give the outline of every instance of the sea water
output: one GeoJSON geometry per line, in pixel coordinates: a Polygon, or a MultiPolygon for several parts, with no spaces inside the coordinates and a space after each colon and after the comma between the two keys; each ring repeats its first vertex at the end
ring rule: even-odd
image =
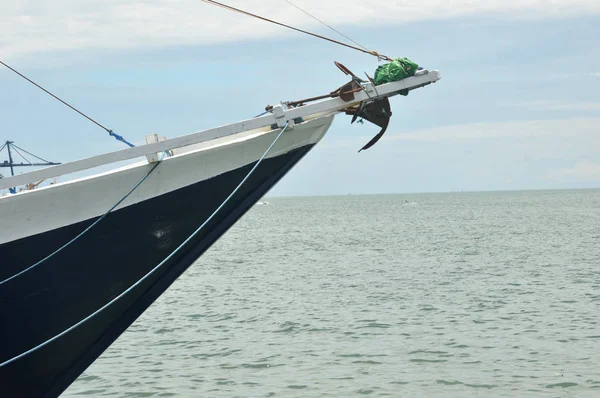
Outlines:
{"type": "Polygon", "coordinates": [[[158,300],[65,392],[64,396],[169,397],[347,397],[351,396],[436,397],[484,396],[489,397],[600,397],[600,190],[577,190],[282,198],[268,198],[268,204],[256,206],[225,235],[158,300]]]}

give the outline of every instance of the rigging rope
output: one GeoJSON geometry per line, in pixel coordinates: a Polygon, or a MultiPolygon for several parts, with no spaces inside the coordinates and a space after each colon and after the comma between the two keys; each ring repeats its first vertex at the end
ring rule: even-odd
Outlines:
{"type": "Polygon", "coordinates": [[[366,50],[369,50],[366,47],[334,28],[315,16],[306,11],[288,0],[284,0],[285,2],[314,19],[330,29],[335,32],[354,43],[360,47],[366,50]]]}
{"type": "Polygon", "coordinates": [[[30,164],[31,164],[31,161],[30,161],[22,154],[20,152],[14,144],[13,145],[13,150],[19,154],[22,158],[30,164]]]}
{"type": "Polygon", "coordinates": [[[45,162],[46,163],[51,163],[51,162],[44,159],[27,151],[13,143],[10,145],[14,148],[16,148],[36,158],[41,161],[45,162]]]}
{"type": "Polygon", "coordinates": [[[27,77],[13,68],[7,64],[0,60],[0,64],[1,64],[27,81],[51,96],[73,110],[92,122],[103,129],[109,133],[109,135],[133,148],[135,146],[129,142],[122,137],[98,122],[79,110],[63,100],[54,94],[27,77]]]}
{"type": "Polygon", "coordinates": [[[101,222],[104,219],[118,206],[134,192],[150,175],[162,161],[159,160],[139,182],[124,196],[102,216],[93,223],[72,239],[59,248],[36,263],[8,278],[0,281],[0,286],[37,267],[49,259],[61,252],[88,232],[95,226],[101,222]]]}
{"type": "Polygon", "coordinates": [[[261,157],[237,186],[223,202],[217,208],[195,231],[168,256],[136,282],[117,296],[91,314],[53,337],[48,339],[34,347],[1,363],[0,363],[1,368],[40,349],[68,333],[82,324],[93,318],[131,291],[159,269],[174,256],[207,225],[238,191],[258,167],[286,130],[289,124],[287,121],[285,125],[261,157]]]}
{"type": "Polygon", "coordinates": [[[333,39],[320,35],[304,30],[279,22],[246,11],[212,0],[200,0],[206,3],[220,7],[225,9],[243,14],[249,16],[284,27],[293,30],[319,38],[328,41],[365,53],[375,56],[379,59],[382,59],[388,61],[392,61],[392,59],[382,54],[377,53],[376,51],[370,50],[365,49],[358,47],[333,39]]]}

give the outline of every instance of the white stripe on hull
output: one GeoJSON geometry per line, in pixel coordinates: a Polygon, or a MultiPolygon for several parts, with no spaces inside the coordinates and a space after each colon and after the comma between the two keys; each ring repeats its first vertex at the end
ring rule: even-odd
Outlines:
{"type": "MultiPolygon", "coordinates": [[[[146,175],[152,166],[144,162],[107,173],[8,196],[0,199],[0,218],[4,227],[0,229],[0,244],[62,227],[103,215],[146,175]]],[[[164,160],[139,188],[129,196],[118,208],[122,208],[196,183],[255,162],[266,150],[280,130],[274,130],[267,132],[251,132],[189,147],[190,151],[164,160]]],[[[299,148],[319,142],[330,126],[334,116],[327,116],[288,128],[271,151],[267,158],[279,156],[299,148]]]]}

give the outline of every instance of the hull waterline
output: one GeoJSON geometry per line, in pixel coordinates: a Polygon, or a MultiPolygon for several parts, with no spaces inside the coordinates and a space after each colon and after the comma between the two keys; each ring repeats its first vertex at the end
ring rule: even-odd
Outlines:
{"type": "MultiPolygon", "coordinates": [[[[0,317],[3,321],[0,337],[5,343],[0,348],[0,363],[16,356],[55,336],[95,311],[135,283],[163,260],[211,215],[247,174],[256,162],[252,163],[116,210],[71,245],[39,266],[0,286],[0,317]]],[[[265,159],[227,204],[203,230],[155,273],[105,310],[61,337],[25,356],[0,368],[0,396],[21,397],[57,397],[198,258],[249,209],[258,201],[309,151],[329,127],[330,120],[300,146],[297,141],[287,153],[283,147],[276,156],[265,159]]],[[[0,244],[0,258],[9,260],[0,267],[2,280],[36,262],[79,233],[95,221],[97,217],[0,244]]],[[[160,172],[161,163],[155,171],[160,172]]]]}

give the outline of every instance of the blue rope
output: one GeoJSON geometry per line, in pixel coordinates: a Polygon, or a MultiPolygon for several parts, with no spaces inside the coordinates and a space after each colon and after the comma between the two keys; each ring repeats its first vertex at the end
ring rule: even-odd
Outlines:
{"type": "Polygon", "coordinates": [[[264,111],[266,112],[262,112],[262,113],[255,116],[254,118],[256,118],[264,115],[271,112],[267,111],[264,111]]]}
{"type": "Polygon", "coordinates": [[[52,253],[36,263],[14,275],[4,280],[0,281],[0,286],[9,281],[35,268],[49,259],[53,257],[69,246],[76,241],[90,230],[99,223],[105,218],[119,205],[135,191],[150,175],[154,170],[161,162],[157,162],[143,178],[124,196],[102,216],[79,234],[72,239],[61,247],[52,253]]]}
{"type": "Polygon", "coordinates": [[[123,142],[129,146],[131,147],[135,147],[136,146],[129,142],[121,136],[115,133],[111,130],[107,130],[110,136],[114,137],[117,140],[123,142]]]}
{"type": "Polygon", "coordinates": [[[54,94],[46,89],[27,77],[5,63],[0,60],[0,65],[4,66],[27,81],[32,84],[63,104],[95,124],[109,133],[109,135],[114,136],[116,139],[125,143],[131,147],[135,146],[124,139],[120,136],[115,134],[109,129],[95,120],[90,117],[78,109],[71,105],[54,94]]]}
{"type": "Polygon", "coordinates": [[[150,276],[159,269],[173,257],[209,223],[214,217],[227,203],[237,192],[261,163],[288,127],[288,122],[286,124],[265,152],[240,183],[213,213],[180,245],[168,256],[140,279],[120,294],[103,306],[85,318],[51,338],[28,350],[10,359],[0,363],[0,368],[9,364],[36,351],[41,348],[58,339],[100,313],[139,285],[150,276]]]}

